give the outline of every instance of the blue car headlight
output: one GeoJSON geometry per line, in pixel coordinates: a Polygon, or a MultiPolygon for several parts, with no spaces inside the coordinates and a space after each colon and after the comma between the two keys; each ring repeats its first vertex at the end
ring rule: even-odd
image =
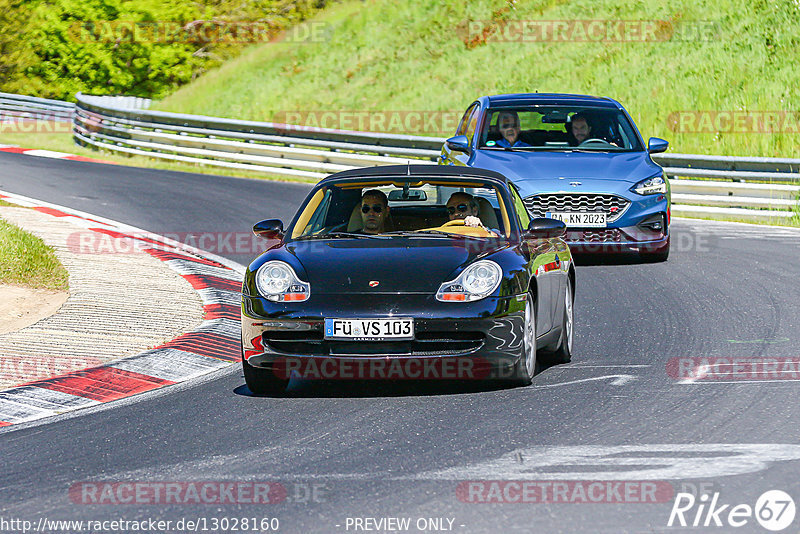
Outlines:
{"type": "Polygon", "coordinates": [[[453,280],[442,284],[437,292],[436,299],[445,302],[467,302],[479,300],[493,293],[499,285],[502,279],[502,270],[498,264],[489,260],[480,260],[467,267],[460,275],[453,280]]]}
{"type": "Polygon", "coordinates": [[[256,287],[261,295],[271,301],[282,302],[298,302],[307,300],[310,295],[310,284],[301,280],[289,264],[281,261],[268,261],[257,270],[255,278],[256,287]]]}
{"type": "Polygon", "coordinates": [[[630,189],[640,195],[666,194],[667,190],[667,184],[663,175],[657,175],[638,182],[638,183],[630,189]]]}

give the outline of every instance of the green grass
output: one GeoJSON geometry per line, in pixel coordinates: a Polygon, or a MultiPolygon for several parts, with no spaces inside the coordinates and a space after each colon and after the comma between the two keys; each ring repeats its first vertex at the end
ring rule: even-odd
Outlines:
{"type": "Polygon", "coordinates": [[[121,165],[136,167],[174,171],[262,179],[285,181],[316,182],[300,178],[295,178],[251,171],[230,169],[189,163],[175,162],[142,156],[128,156],[103,150],[99,151],[83,147],[75,144],[71,134],[67,132],[49,133],[8,133],[0,130],[0,144],[17,145],[24,148],[42,149],[68,153],[111,162],[121,165]]]}
{"type": "Polygon", "coordinates": [[[330,40],[297,45],[272,43],[252,47],[237,58],[193,81],[157,105],[160,110],[269,121],[288,111],[363,110],[376,111],[429,110],[462,112],[476,96],[512,92],[567,92],[611,96],[627,107],[643,134],[669,139],[672,152],[783,157],[800,157],[800,133],[684,133],[671,130],[669,119],[673,112],[700,110],[741,111],[797,111],[800,107],[800,69],[796,69],[800,39],[800,8],[794,0],[662,1],[620,2],[609,0],[548,0],[525,3],[499,0],[452,2],[441,0],[366,0],[329,7],[314,20],[328,24],[330,40]],[[692,39],[645,42],[480,42],[465,35],[466,21],[565,20],[664,20],[667,27],[712,20],[715,30],[704,40],[692,39]]]}
{"type": "Polygon", "coordinates": [[[0,218],[0,284],[20,285],[40,289],[63,290],[68,288],[68,273],[56,257],[52,247],[47,246],[41,239],[5,221],[0,218]]]}
{"type": "Polygon", "coordinates": [[[790,220],[790,224],[793,226],[800,226],[800,192],[797,192],[795,199],[796,203],[792,208],[793,215],[790,220]]]}

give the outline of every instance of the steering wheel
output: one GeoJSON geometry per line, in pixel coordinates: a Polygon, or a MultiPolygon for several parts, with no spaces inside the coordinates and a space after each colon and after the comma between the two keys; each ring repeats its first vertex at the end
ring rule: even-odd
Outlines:
{"type": "Polygon", "coordinates": [[[599,144],[611,146],[611,143],[610,143],[603,139],[597,138],[591,138],[585,140],[578,145],[578,146],[582,146],[592,144],[599,144]]]}
{"type": "Polygon", "coordinates": [[[453,219],[441,225],[441,227],[464,226],[466,225],[464,219],[453,219]]]}

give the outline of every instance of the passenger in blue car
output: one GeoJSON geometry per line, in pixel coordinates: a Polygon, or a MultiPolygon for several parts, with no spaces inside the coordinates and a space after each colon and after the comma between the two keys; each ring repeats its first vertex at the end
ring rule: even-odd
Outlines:
{"type": "Polygon", "coordinates": [[[496,142],[496,146],[507,148],[528,147],[532,146],[519,140],[520,128],[520,123],[518,114],[514,111],[505,111],[499,113],[498,120],[498,128],[502,138],[496,142]]]}

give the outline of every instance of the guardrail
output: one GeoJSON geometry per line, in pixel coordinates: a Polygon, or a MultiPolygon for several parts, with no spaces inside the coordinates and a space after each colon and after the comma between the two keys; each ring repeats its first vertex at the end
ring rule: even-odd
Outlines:
{"type": "MultiPolygon", "coordinates": [[[[10,110],[35,114],[36,109],[69,114],[73,123],[73,138],[80,145],[127,154],[318,180],[331,173],[356,167],[402,163],[409,161],[437,161],[445,138],[315,128],[267,122],[258,122],[147,110],[150,100],[76,94],[77,104],[0,93],[0,113],[10,110]]],[[[673,213],[680,215],[718,217],[722,216],[758,220],[795,217],[800,195],[800,159],[729,157],[669,153],[652,156],[670,178],[673,196],[673,213]]]]}
{"type": "Polygon", "coordinates": [[[5,93],[0,92],[0,118],[4,119],[9,118],[19,118],[35,120],[44,120],[71,121],[75,106],[73,103],[56,100],[5,93]]]}

